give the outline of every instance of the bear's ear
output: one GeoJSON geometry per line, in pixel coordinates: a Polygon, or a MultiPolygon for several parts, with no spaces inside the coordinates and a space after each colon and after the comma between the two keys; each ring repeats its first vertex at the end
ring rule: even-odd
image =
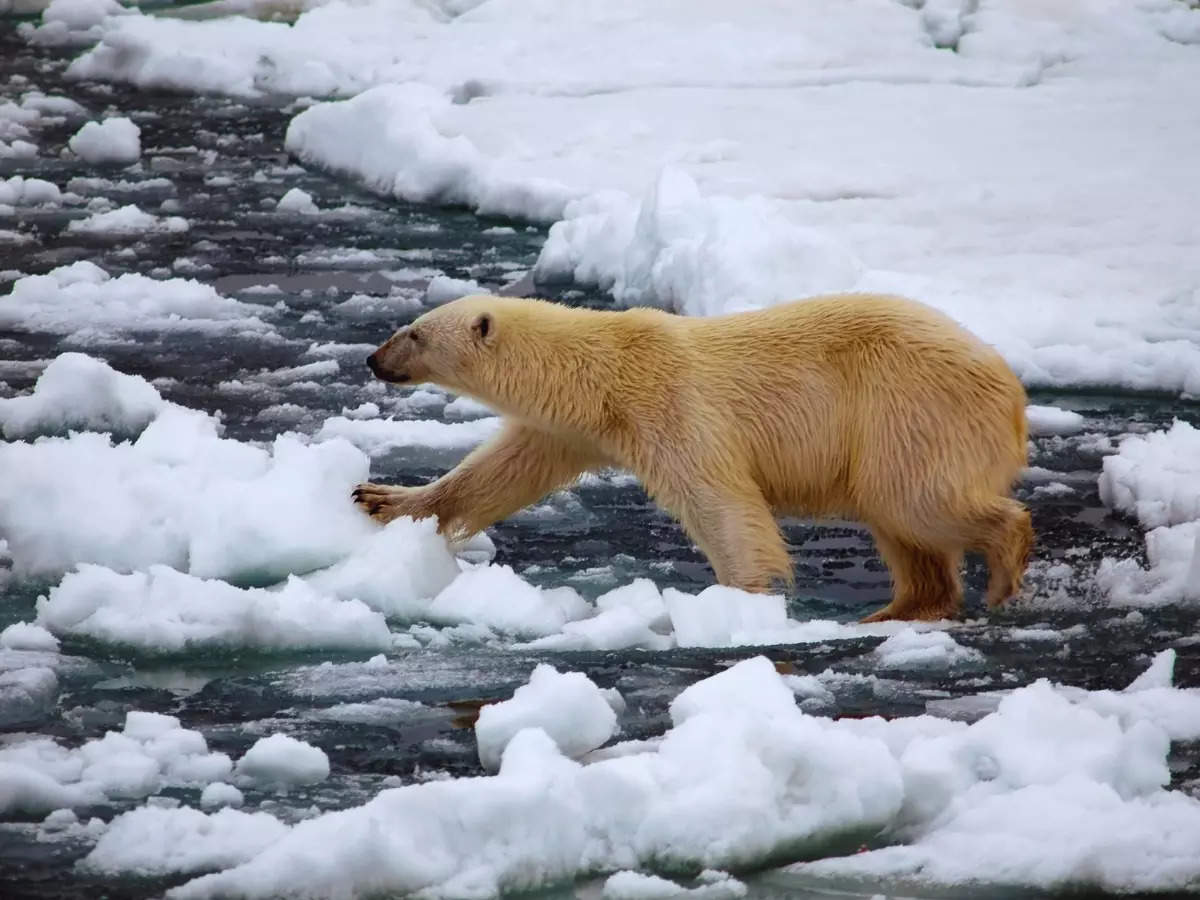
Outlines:
{"type": "Polygon", "coordinates": [[[490,313],[484,312],[476,316],[471,326],[473,335],[476,340],[483,343],[490,344],[494,340],[496,331],[494,319],[490,313]]]}

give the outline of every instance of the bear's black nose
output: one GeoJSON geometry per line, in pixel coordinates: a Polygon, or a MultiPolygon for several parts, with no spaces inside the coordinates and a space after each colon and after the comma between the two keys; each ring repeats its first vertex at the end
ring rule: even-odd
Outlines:
{"type": "Polygon", "coordinates": [[[377,357],[377,353],[373,353],[367,357],[367,365],[371,372],[377,376],[380,376],[380,369],[377,357]]]}

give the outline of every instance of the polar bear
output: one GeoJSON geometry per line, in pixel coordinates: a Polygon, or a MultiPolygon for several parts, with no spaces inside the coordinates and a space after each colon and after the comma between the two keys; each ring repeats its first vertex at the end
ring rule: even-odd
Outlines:
{"type": "Polygon", "coordinates": [[[988,603],[995,607],[1019,590],[1033,538],[1029,512],[1009,494],[1026,461],[1025,391],[999,354],[943,314],[903,297],[840,293],[715,318],[684,317],[653,309],[599,311],[512,297],[468,296],[430,311],[397,332],[368,358],[375,376],[398,385],[428,382],[477,399],[503,415],[503,431],[438,480],[416,488],[363,483],[353,492],[356,502],[378,521],[435,516],[447,536],[472,535],[598,467],[617,466],[634,472],[657,503],[674,515],[707,557],[720,583],[759,593],[793,583],[793,571],[776,515],[835,516],[867,523],[893,579],[893,600],[865,620],[949,618],[962,607],[961,561],[964,551],[980,551],[989,565],[988,603]]]}

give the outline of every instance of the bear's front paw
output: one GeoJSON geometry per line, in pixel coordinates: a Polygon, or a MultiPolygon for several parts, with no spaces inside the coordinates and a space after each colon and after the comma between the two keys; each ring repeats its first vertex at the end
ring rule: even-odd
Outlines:
{"type": "Polygon", "coordinates": [[[363,511],[382,524],[386,524],[404,515],[411,515],[413,511],[409,507],[413,504],[406,502],[411,489],[372,483],[363,483],[356,486],[352,493],[353,500],[363,511]]]}

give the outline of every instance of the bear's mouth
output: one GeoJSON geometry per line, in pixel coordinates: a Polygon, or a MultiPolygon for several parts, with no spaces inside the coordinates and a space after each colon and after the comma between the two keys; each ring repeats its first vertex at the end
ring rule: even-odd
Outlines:
{"type": "Polygon", "coordinates": [[[386,371],[380,363],[377,355],[378,351],[367,358],[367,365],[374,376],[386,382],[401,384],[407,382],[411,379],[409,373],[394,373],[386,371]]]}

